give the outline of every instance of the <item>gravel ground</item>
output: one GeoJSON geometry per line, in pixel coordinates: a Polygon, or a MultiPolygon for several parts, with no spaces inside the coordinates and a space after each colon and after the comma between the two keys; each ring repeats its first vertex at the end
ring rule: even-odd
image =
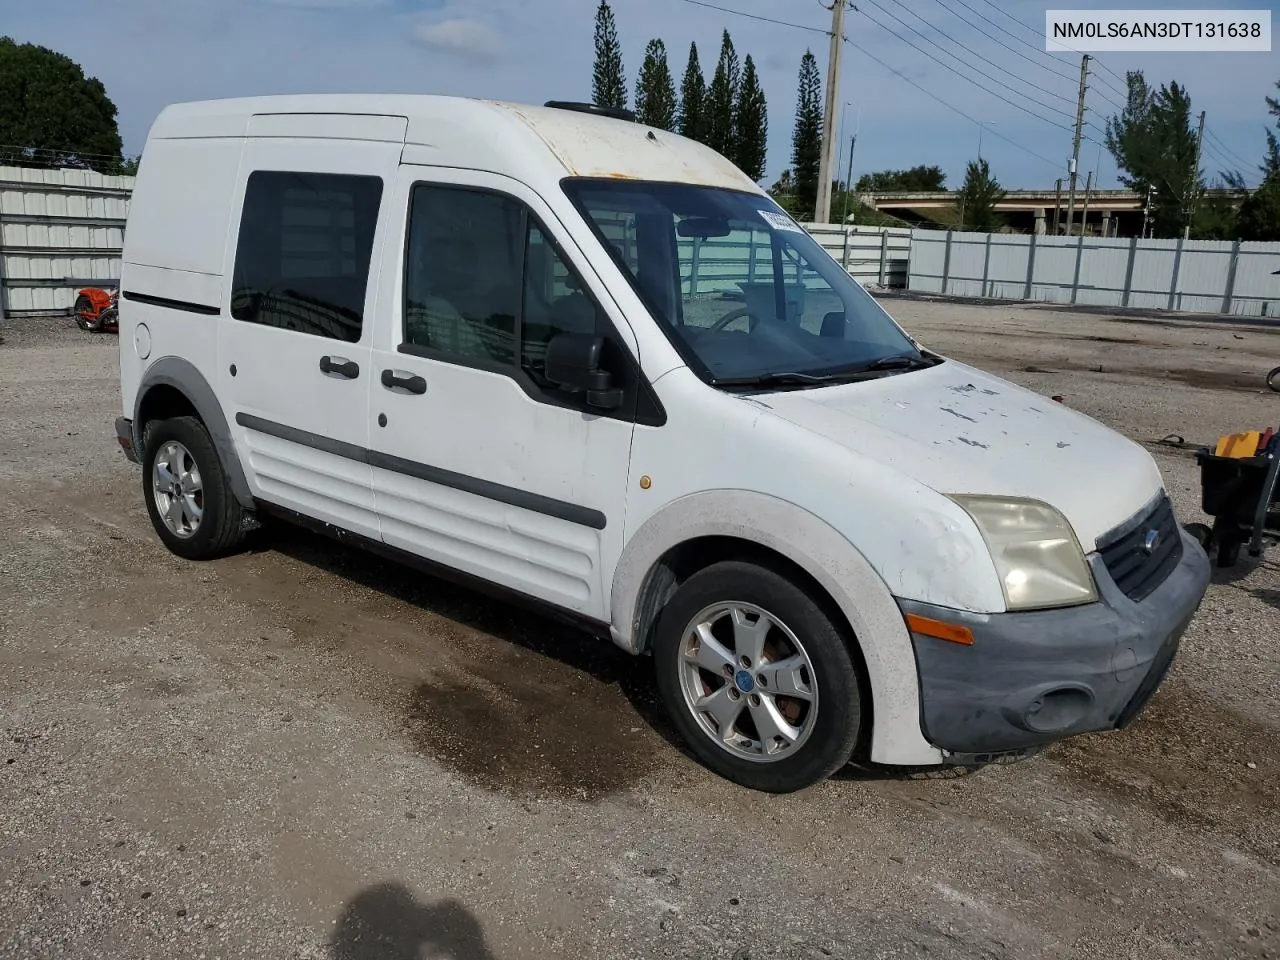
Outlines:
{"type": "MultiPolygon", "coordinates": [[[[705,772],[672,743],[644,663],[519,612],[297,531],[274,531],[227,561],[189,565],[164,551],[147,523],[135,470],[114,447],[117,338],[80,333],[69,321],[6,324],[0,363],[0,956],[78,958],[633,958],[898,957],[1015,958],[1280,957],[1280,629],[1280,551],[1220,572],[1164,687],[1127,732],[1074,739],[1025,762],[953,778],[919,779],[851,769],[802,794],[776,798],[742,790],[705,772]]],[[[1201,518],[1192,452],[1154,443],[1172,433],[1194,443],[1280,420],[1262,375],[1280,361],[1280,329],[895,300],[887,305],[926,344],[1064,401],[1152,446],[1183,521],[1201,518]]]]}

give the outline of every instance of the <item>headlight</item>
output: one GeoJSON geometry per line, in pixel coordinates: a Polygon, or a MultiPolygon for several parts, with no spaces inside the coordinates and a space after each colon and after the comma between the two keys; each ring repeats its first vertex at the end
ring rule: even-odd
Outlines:
{"type": "Polygon", "coordinates": [[[965,509],[981,531],[997,570],[1009,610],[1029,610],[1085,604],[1097,600],[1096,586],[1083,552],[1065,517],[1057,510],[1042,502],[1024,499],[981,496],[955,495],[950,498],[965,509]]]}

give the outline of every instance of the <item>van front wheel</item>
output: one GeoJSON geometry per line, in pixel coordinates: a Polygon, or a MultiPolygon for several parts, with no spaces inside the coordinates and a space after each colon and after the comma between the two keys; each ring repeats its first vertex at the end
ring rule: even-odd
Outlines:
{"type": "Polygon", "coordinates": [[[861,718],[858,667],[843,636],[819,603],[781,574],[754,564],[726,560],[690,576],[669,601],[659,619],[654,644],[658,686],[671,719],[698,759],[713,771],[745,787],[777,793],[794,792],[824,779],[848,761],[858,740],[861,718]]]}

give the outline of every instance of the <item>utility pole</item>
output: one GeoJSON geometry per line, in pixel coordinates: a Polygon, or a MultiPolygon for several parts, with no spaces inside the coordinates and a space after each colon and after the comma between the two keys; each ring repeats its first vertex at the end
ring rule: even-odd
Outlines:
{"type": "Polygon", "coordinates": [[[849,211],[849,207],[853,190],[853,183],[852,179],[854,152],[856,145],[857,135],[855,132],[851,138],[850,154],[849,154],[847,178],[845,184],[845,196],[844,208],[842,216],[842,226],[847,225],[849,211]]]}
{"type": "Polygon", "coordinates": [[[1088,67],[1091,57],[1086,53],[1082,58],[1074,136],[1073,141],[1073,152],[1069,167],[1070,180],[1066,234],[1071,236],[1074,225],[1074,214],[1078,164],[1082,135],[1088,74],[1088,67]]]}
{"type": "Polygon", "coordinates": [[[1087,229],[1087,220],[1093,181],[1094,171],[1091,170],[1088,174],[1086,183],[1081,215],[1080,234],[1082,237],[1086,235],[1087,229]]]}
{"type": "Polygon", "coordinates": [[[1199,193],[1199,171],[1206,116],[1206,111],[1201,110],[1196,145],[1196,156],[1188,189],[1189,203],[1185,214],[1186,220],[1184,231],[1184,240],[1189,239],[1190,227],[1198,205],[1199,193]]]}
{"type": "Polygon", "coordinates": [[[834,133],[844,35],[844,22],[847,0],[834,0],[832,8],[833,15],[828,73],[827,73],[822,145],[815,216],[816,223],[830,223],[832,193],[832,181],[835,174],[837,145],[834,133]]]}

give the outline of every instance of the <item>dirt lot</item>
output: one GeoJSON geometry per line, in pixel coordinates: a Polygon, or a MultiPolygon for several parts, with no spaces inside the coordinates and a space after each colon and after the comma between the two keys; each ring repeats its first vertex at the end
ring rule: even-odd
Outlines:
{"type": "MultiPolygon", "coordinates": [[[[1280,551],[1219,574],[1166,685],[1129,731],[1064,743],[1027,762],[952,779],[906,779],[853,770],[798,796],[772,797],[743,791],[706,773],[669,742],[646,665],[555,626],[297,531],[260,538],[250,553],[207,565],[185,564],[164,551],[147,523],[135,470],[114,447],[116,339],[79,333],[69,321],[8,324],[0,362],[0,957],[504,958],[1280,957],[1280,551]]],[[[1263,392],[1263,372],[1280,362],[1280,329],[1096,317],[1040,309],[891,301],[888,306],[928,345],[1065,401],[1144,442],[1176,433],[1197,444],[1229,431],[1280,422],[1280,396],[1263,392]]],[[[1199,517],[1196,469],[1189,450],[1152,446],[1184,522],[1199,517]]]]}

